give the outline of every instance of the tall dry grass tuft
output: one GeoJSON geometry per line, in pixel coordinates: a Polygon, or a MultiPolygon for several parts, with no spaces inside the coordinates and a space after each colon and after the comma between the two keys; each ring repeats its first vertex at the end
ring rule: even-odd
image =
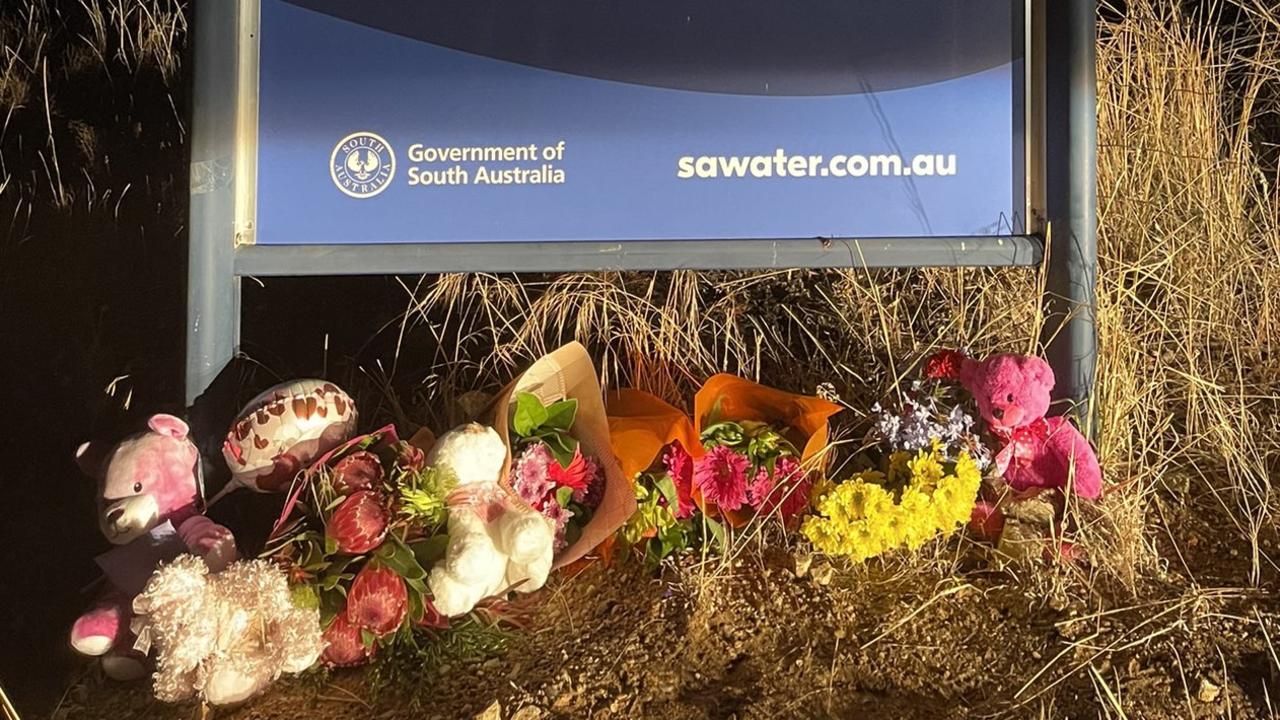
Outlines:
{"type": "Polygon", "coordinates": [[[1147,501],[1213,503],[1249,546],[1252,580],[1256,582],[1265,562],[1258,537],[1271,520],[1275,499],[1269,477],[1280,458],[1280,430],[1274,418],[1280,381],[1276,352],[1280,334],[1280,226],[1274,180],[1258,164],[1254,112],[1263,93],[1275,93],[1280,80],[1277,15],[1262,1],[1243,0],[1240,19],[1229,34],[1218,32],[1208,17],[1183,15],[1174,4],[1143,0],[1129,3],[1125,20],[1104,25],[1099,50],[1099,240],[1100,274],[1097,310],[1100,330],[1099,405],[1102,420],[1101,449],[1111,483],[1125,489],[1109,497],[1112,514],[1104,534],[1114,554],[1136,569],[1149,554],[1147,501]]]}
{"type": "MultiPolygon", "coordinates": [[[[1254,582],[1267,562],[1258,538],[1274,517],[1275,498],[1269,477],[1280,460],[1280,370],[1275,352],[1280,338],[1280,225],[1274,179],[1260,170],[1254,133],[1257,103],[1278,94],[1280,21],[1263,0],[1241,0],[1241,21],[1230,34],[1217,31],[1210,17],[1182,15],[1171,3],[1135,0],[1121,20],[1103,21],[1099,49],[1099,279],[1097,311],[1101,357],[1097,379],[1101,456],[1110,488],[1101,511],[1082,510],[1096,580],[1112,581],[1132,593],[1156,564],[1156,537],[1172,534],[1167,521],[1186,505],[1225,517],[1224,526],[1248,543],[1254,582]]],[[[569,338],[581,340],[599,354],[607,383],[638,386],[680,403],[708,375],[725,370],[798,391],[829,382],[852,409],[841,421],[843,434],[859,437],[865,409],[894,390],[922,355],[940,347],[962,346],[976,353],[1034,350],[1039,319],[1036,272],[950,269],[875,272],[854,270],[744,273],[569,274],[543,279],[452,275],[429,287],[406,288],[413,297],[401,333],[427,328],[439,347],[420,378],[435,422],[453,422],[452,399],[569,338]]]]}

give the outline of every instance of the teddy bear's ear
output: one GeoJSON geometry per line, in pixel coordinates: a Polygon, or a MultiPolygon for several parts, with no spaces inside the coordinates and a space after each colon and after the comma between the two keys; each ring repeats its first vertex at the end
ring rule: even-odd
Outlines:
{"type": "Polygon", "coordinates": [[[1056,378],[1052,368],[1046,360],[1036,356],[1028,356],[1025,360],[1023,366],[1025,372],[1029,375],[1031,380],[1041,384],[1052,390],[1056,383],[1056,378]]]}
{"type": "Polygon", "coordinates": [[[189,426],[181,419],[172,415],[164,414],[157,414],[148,419],[148,427],[153,431],[157,433],[181,440],[187,438],[189,431],[189,426]]]}

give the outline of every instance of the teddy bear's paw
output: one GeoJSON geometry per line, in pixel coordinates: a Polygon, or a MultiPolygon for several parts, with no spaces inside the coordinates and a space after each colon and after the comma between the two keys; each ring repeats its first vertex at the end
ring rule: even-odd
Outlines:
{"type": "Polygon", "coordinates": [[[70,636],[71,645],[78,653],[95,657],[104,655],[112,649],[116,644],[124,624],[122,612],[118,606],[104,605],[96,608],[81,616],[73,625],[70,636]]]}
{"type": "Polygon", "coordinates": [[[147,677],[148,671],[145,659],[139,654],[132,652],[114,652],[103,657],[102,662],[103,671],[108,678],[120,682],[131,682],[147,677]]]}
{"type": "Polygon", "coordinates": [[[428,579],[428,585],[433,597],[433,605],[440,614],[449,617],[461,615],[471,611],[475,606],[488,592],[488,588],[461,582],[439,567],[431,569],[428,579]]]}
{"type": "Polygon", "coordinates": [[[216,669],[210,674],[205,683],[204,690],[204,697],[210,704],[223,707],[243,703],[265,688],[267,679],[255,678],[229,667],[216,669]]]}
{"type": "Polygon", "coordinates": [[[554,524],[542,515],[534,511],[527,512],[509,512],[501,520],[501,535],[503,548],[508,554],[512,563],[527,564],[536,563],[545,556],[549,560],[553,551],[554,539],[554,524]]]}
{"type": "Polygon", "coordinates": [[[184,523],[179,530],[182,539],[190,550],[204,559],[211,572],[218,574],[238,558],[234,535],[226,528],[213,522],[206,517],[196,516],[184,523]]]}

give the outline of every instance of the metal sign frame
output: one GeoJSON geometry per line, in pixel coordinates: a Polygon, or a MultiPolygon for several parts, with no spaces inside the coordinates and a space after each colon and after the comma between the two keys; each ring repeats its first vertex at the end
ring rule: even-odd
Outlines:
{"type": "Polygon", "coordinates": [[[259,246],[253,244],[256,166],[259,0],[221,0],[196,6],[191,157],[186,385],[188,403],[201,393],[239,350],[240,286],[242,277],[473,272],[804,268],[979,267],[1034,267],[1045,261],[1045,228],[1052,226],[1054,252],[1048,254],[1045,303],[1047,352],[1058,373],[1058,395],[1078,401],[1087,398],[1094,366],[1093,285],[1095,274],[1095,0],[1028,0],[1025,15],[1025,219],[1028,235],[909,238],[834,238],[532,243],[467,243],[259,246]]]}

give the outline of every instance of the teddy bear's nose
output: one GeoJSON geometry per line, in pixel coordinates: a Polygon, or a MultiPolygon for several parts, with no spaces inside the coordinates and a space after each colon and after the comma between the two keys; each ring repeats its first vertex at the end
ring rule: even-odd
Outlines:
{"type": "Polygon", "coordinates": [[[118,508],[109,512],[107,516],[108,524],[115,526],[124,513],[124,509],[118,508]]]}
{"type": "Polygon", "coordinates": [[[992,411],[992,416],[997,419],[1002,419],[1004,414],[1004,410],[999,408],[993,408],[992,411]]]}

